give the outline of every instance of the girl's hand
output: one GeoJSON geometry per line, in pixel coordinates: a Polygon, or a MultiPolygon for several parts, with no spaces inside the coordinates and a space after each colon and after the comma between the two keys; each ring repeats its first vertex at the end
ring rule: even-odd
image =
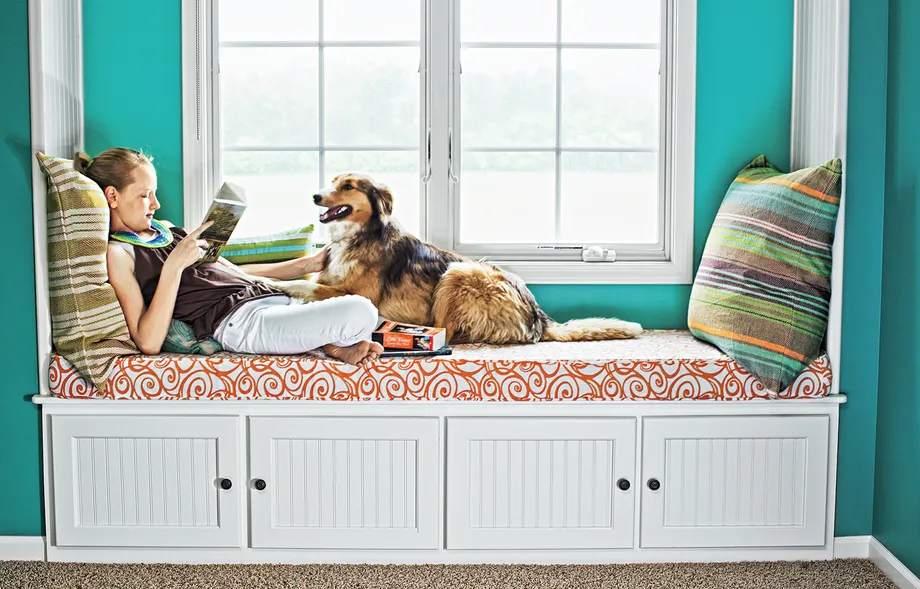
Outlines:
{"type": "Polygon", "coordinates": [[[324,248],[314,255],[303,259],[304,263],[303,268],[305,274],[310,274],[322,271],[323,267],[324,267],[327,255],[327,250],[324,248]]]}
{"type": "Polygon", "coordinates": [[[207,247],[207,242],[198,239],[201,233],[213,224],[213,221],[208,221],[190,233],[178,243],[174,250],[169,255],[164,265],[164,271],[173,271],[179,274],[185,269],[199,260],[203,253],[201,247],[207,247]]]}

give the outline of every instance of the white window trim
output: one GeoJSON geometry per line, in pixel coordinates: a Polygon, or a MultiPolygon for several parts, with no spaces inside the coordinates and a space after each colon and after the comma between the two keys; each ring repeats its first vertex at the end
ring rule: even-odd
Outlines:
{"type": "MultiPolygon", "coordinates": [[[[534,284],[690,284],[693,278],[693,240],[697,0],[663,0],[663,23],[669,29],[662,47],[662,62],[669,77],[663,84],[661,174],[666,213],[658,260],[649,260],[647,252],[642,260],[619,251],[615,263],[566,260],[529,261],[488,257],[490,261],[534,284]]],[[[432,243],[451,250],[454,243],[455,210],[458,201],[448,168],[451,128],[458,128],[459,86],[456,82],[459,66],[459,41],[454,28],[450,36],[431,35],[431,30],[446,30],[458,0],[428,0],[423,3],[423,19],[428,51],[422,51],[422,127],[420,131],[423,150],[430,132],[430,159],[420,172],[431,174],[427,182],[421,182],[420,231],[432,243]],[[427,67],[431,63],[451,63],[450,71],[427,67]]],[[[219,73],[211,66],[218,41],[209,31],[216,17],[214,0],[182,0],[183,149],[184,181],[184,225],[191,228],[199,224],[220,178],[219,159],[212,156],[219,144],[219,126],[211,123],[219,119],[219,73]]]]}
{"type": "MultiPolygon", "coordinates": [[[[208,168],[212,147],[218,140],[216,129],[207,113],[209,102],[214,110],[221,107],[216,95],[219,72],[213,71],[211,65],[214,61],[211,57],[216,40],[210,33],[210,23],[206,16],[211,12],[206,9],[211,0],[182,0],[182,151],[183,225],[190,230],[198,226],[204,218],[216,181],[220,176],[219,157],[212,169],[208,168]]],[[[211,116],[219,121],[219,111],[215,110],[211,116]]]]}

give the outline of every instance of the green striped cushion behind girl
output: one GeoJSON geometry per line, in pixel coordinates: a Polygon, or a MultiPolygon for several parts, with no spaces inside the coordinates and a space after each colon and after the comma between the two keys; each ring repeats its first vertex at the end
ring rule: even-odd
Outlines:
{"type": "Polygon", "coordinates": [[[236,264],[281,262],[305,256],[309,253],[313,230],[313,224],[291,229],[267,235],[237,238],[231,238],[221,251],[221,256],[236,264]]]}

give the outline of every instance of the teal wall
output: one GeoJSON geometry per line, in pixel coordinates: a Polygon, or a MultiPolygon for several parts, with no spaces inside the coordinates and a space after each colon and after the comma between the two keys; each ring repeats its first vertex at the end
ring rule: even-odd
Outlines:
{"type": "Polygon", "coordinates": [[[920,575],[920,413],[920,346],[916,343],[920,329],[920,207],[920,42],[915,30],[920,24],[920,4],[915,0],[890,0],[888,91],[887,162],[885,196],[883,281],[882,285],[881,346],[873,535],[916,574],[920,575]]]}
{"type": "MultiPolygon", "coordinates": [[[[740,3],[733,0],[699,0],[697,131],[694,229],[697,261],[724,191],[738,170],[762,152],[783,169],[788,167],[792,50],[792,2],[740,3]]],[[[84,17],[87,148],[92,154],[112,145],[138,146],[155,155],[165,218],[182,218],[181,139],[180,0],[129,4],[118,0],[83,0],[84,17]]],[[[5,13],[0,29],[5,91],[0,97],[0,127],[8,157],[0,159],[12,198],[0,199],[0,214],[16,239],[7,261],[8,276],[23,287],[3,294],[2,319],[17,336],[15,344],[4,340],[5,389],[0,398],[1,471],[18,483],[0,486],[0,535],[42,533],[38,411],[23,398],[37,391],[31,217],[26,0],[0,0],[5,13]]],[[[874,29],[862,35],[862,17],[853,19],[859,66],[851,94],[850,169],[846,171],[848,196],[848,243],[857,243],[847,254],[843,389],[852,396],[842,411],[840,476],[838,534],[869,534],[872,529],[872,482],[877,372],[871,353],[878,348],[879,280],[856,280],[855,268],[877,271],[881,257],[881,210],[878,159],[885,146],[871,117],[884,117],[884,100],[871,90],[883,74],[872,56],[883,54],[888,32],[879,40],[874,29]]],[[[585,314],[618,314],[654,328],[685,327],[689,286],[657,285],[564,286],[542,285],[533,287],[542,306],[559,320],[585,314]]],[[[854,0],[870,23],[877,20],[870,7],[874,0],[854,0]]]]}
{"type": "Polygon", "coordinates": [[[3,89],[0,93],[0,175],[3,179],[4,194],[0,201],[0,214],[6,244],[4,254],[4,288],[0,290],[0,324],[3,328],[0,344],[0,364],[3,370],[0,405],[0,472],[4,473],[4,483],[0,485],[0,535],[38,535],[42,533],[42,502],[39,411],[26,397],[38,391],[35,295],[33,254],[32,181],[27,4],[26,0],[0,0],[0,76],[3,89]]]}
{"type": "Polygon", "coordinates": [[[847,148],[845,171],[845,251],[841,377],[841,391],[847,395],[847,402],[841,407],[838,471],[836,536],[869,535],[872,529],[873,477],[878,379],[879,333],[881,306],[882,231],[883,222],[886,136],[886,100],[888,36],[887,0],[851,0],[847,148]]]}
{"type": "Polygon", "coordinates": [[[181,52],[181,2],[177,0],[149,2],[126,2],[122,0],[83,0],[84,54],[84,78],[86,149],[92,156],[112,146],[125,146],[143,150],[153,156],[158,178],[158,197],[163,207],[158,216],[181,224],[183,215],[181,52]]]}

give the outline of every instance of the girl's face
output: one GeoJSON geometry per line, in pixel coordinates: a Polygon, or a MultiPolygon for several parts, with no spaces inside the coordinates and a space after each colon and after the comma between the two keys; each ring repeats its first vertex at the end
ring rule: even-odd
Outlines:
{"type": "Polygon", "coordinates": [[[135,168],[133,175],[133,181],[120,192],[110,185],[105,191],[111,210],[111,224],[113,230],[126,230],[138,233],[149,230],[155,211],[160,208],[160,204],[156,197],[157,183],[156,174],[152,166],[144,164],[135,168]]]}

